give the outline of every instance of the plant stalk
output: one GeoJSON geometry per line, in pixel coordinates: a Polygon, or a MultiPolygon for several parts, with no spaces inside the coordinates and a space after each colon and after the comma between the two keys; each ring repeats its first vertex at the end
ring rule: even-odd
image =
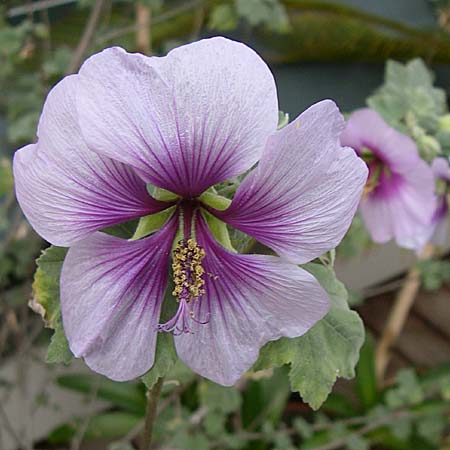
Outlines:
{"type": "Polygon", "coordinates": [[[155,384],[147,393],[147,401],[145,418],[144,427],[144,431],[140,448],[140,450],[150,450],[152,441],[154,423],[157,416],[157,407],[163,383],[163,378],[159,378],[155,384]]]}
{"type": "MultiPolygon", "coordinates": [[[[415,266],[409,270],[402,287],[397,296],[388,318],[387,323],[378,342],[375,359],[377,382],[381,388],[384,381],[384,377],[390,358],[390,350],[403,330],[404,325],[407,319],[421,285],[419,269],[415,266]]],[[[418,258],[419,261],[425,261],[430,259],[433,255],[434,249],[431,244],[427,244],[418,258]]]]}

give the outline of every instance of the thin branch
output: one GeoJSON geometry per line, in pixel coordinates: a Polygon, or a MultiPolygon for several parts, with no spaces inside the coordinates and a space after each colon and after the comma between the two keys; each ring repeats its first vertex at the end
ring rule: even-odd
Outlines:
{"type": "Polygon", "coordinates": [[[139,1],[136,6],[136,46],[138,51],[146,55],[150,55],[152,51],[151,36],[151,8],[139,1]]]}
{"type": "Polygon", "coordinates": [[[31,2],[25,5],[14,7],[7,11],[6,15],[8,18],[12,18],[26,14],[30,14],[50,8],[67,4],[74,3],[78,0],[43,0],[35,2],[31,2]]]}
{"type": "MultiPolygon", "coordinates": [[[[152,19],[152,25],[154,26],[172,19],[183,13],[199,8],[205,4],[205,0],[198,0],[190,3],[186,3],[172,9],[164,13],[159,14],[152,19]]],[[[97,39],[96,43],[99,45],[103,45],[107,42],[114,40],[123,36],[137,32],[138,28],[139,28],[138,23],[130,26],[122,27],[105,34],[97,39]]]]}
{"type": "Polygon", "coordinates": [[[366,425],[355,431],[349,435],[343,437],[324,445],[318,447],[314,447],[310,450],[336,450],[346,445],[348,441],[351,436],[363,436],[370,432],[375,430],[380,427],[391,423],[395,420],[412,416],[413,413],[406,411],[402,411],[389,414],[376,420],[372,420],[366,425]]]}
{"type": "Polygon", "coordinates": [[[79,42],[74,54],[70,62],[66,73],[69,74],[76,72],[79,68],[83,60],[85,54],[91,42],[97,27],[98,23],[101,18],[101,14],[106,0],[96,0],[96,1],[92,9],[87,23],[82,36],[79,42]]]}

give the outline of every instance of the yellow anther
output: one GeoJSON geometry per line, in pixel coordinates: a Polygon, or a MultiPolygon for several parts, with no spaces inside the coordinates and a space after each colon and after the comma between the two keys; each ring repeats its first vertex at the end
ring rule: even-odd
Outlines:
{"type": "Polygon", "coordinates": [[[205,283],[203,276],[205,272],[201,262],[205,256],[205,252],[203,248],[199,247],[197,243],[194,239],[188,239],[187,241],[183,240],[179,241],[173,252],[173,263],[172,263],[174,287],[172,293],[179,301],[182,296],[185,301],[189,302],[196,299],[205,293],[203,287],[205,283]]]}

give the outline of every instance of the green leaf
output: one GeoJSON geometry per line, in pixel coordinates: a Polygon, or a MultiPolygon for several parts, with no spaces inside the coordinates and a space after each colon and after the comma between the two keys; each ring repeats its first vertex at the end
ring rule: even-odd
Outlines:
{"type": "MultiPolygon", "coordinates": [[[[109,412],[96,414],[89,419],[84,435],[85,439],[96,439],[100,438],[113,439],[121,438],[133,429],[142,420],[142,416],[126,412],[117,411],[119,412],[109,412]]],[[[76,435],[78,427],[84,427],[84,422],[83,418],[78,418],[72,423],[66,423],[52,430],[48,436],[48,441],[53,444],[62,444],[70,441],[76,435]]]]}
{"type": "Polygon", "coordinates": [[[97,397],[106,400],[126,411],[143,416],[145,412],[145,396],[143,390],[139,384],[131,382],[123,383],[118,383],[104,377],[100,377],[96,375],[88,374],[77,374],[60,375],[57,379],[58,385],[67,389],[86,394],[97,392],[97,397]]]}
{"type": "Polygon", "coordinates": [[[357,362],[360,349],[364,341],[364,328],[362,322],[357,313],[349,309],[347,303],[347,294],[344,286],[336,278],[333,270],[318,264],[310,263],[303,267],[314,275],[330,296],[331,306],[328,314],[303,336],[294,339],[282,338],[277,341],[266,344],[260,352],[260,357],[255,367],[257,370],[286,364],[290,365],[289,377],[292,390],[299,392],[305,402],[309,403],[313,409],[318,409],[327,398],[337,377],[352,378],[355,374],[355,366],[357,362]]]}
{"type": "Polygon", "coordinates": [[[12,166],[10,161],[6,158],[0,158],[0,197],[1,197],[9,192],[13,189],[14,184],[12,172],[12,166]]]}
{"type": "Polygon", "coordinates": [[[442,438],[443,434],[448,427],[448,418],[443,415],[436,415],[428,415],[424,417],[421,417],[420,421],[418,421],[417,428],[418,434],[425,439],[425,440],[438,446],[442,438]]]}
{"type": "Polygon", "coordinates": [[[416,405],[423,401],[424,393],[416,373],[411,369],[402,369],[397,375],[396,382],[396,386],[387,392],[385,397],[387,405],[392,408],[398,408],[405,405],[416,405]]]}
{"type": "Polygon", "coordinates": [[[144,237],[149,235],[154,232],[158,231],[167,221],[173,213],[175,209],[175,206],[171,207],[158,213],[153,214],[142,217],[139,221],[135,232],[131,239],[136,240],[144,237]]]}
{"type": "Polygon", "coordinates": [[[98,414],[92,417],[87,428],[85,436],[89,439],[98,438],[119,438],[124,436],[134,428],[142,420],[142,416],[124,412],[107,412],[105,413],[98,414]]]}
{"type": "Polygon", "coordinates": [[[364,438],[355,434],[351,435],[347,438],[347,449],[350,450],[369,450],[370,446],[368,441],[364,438]]]}
{"type": "Polygon", "coordinates": [[[415,59],[406,64],[402,64],[394,61],[388,61],[386,65],[384,85],[371,97],[367,101],[368,105],[379,112],[387,122],[401,131],[414,135],[418,125],[427,131],[435,131],[438,125],[439,117],[447,112],[445,90],[433,87],[434,77],[421,59],[415,59]],[[413,126],[410,122],[412,117],[413,118],[413,126]],[[407,126],[405,131],[404,125],[405,121],[407,126]]]}
{"type": "Polygon", "coordinates": [[[67,340],[65,336],[61,317],[59,293],[59,278],[63,262],[67,252],[67,248],[52,246],[45,250],[37,260],[37,270],[34,277],[33,288],[34,296],[30,306],[42,316],[46,326],[56,329],[51,339],[46,358],[47,363],[69,363],[73,356],[70,350],[67,340]]]}
{"type": "Polygon", "coordinates": [[[236,10],[239,16],[245,19],[251,26],[263,25],[269,29],[280,33],[289,31],[290,25],[287,13],[283,4],[278,0],[235,0],[236,10]]]}
{"type": "Polygon", "coordinates": [[[200,400],[202,404],[208,407],[208,410],[221,412],[225,414],[232,413],[240,408],[242,399],[239,390],[234,387],[225,387],[203,379],[198,385],[200,400]]]}
{"type": "Polygon", "coordinates": [[[138,224],[138,219],[133,219],[128,221],[102,229],[101,231],[107,234],[124,239],[131,239],[135,231],[138,224]]]}
{"type": "Polygon", "coordinates": [[[155,361],[151,369],[141,378],[147,389],[151,389],[159,378],[166,377],[170,372],[176,363],[178,358],[175,349],[172,335],[168,333],[159,333],[157,339],[156,351],[155,356],[155,361]]]}
{"type": "Polygon", "coordinates": [[[287,367],[282,367],[266,374],[256,373],[248,383],[243,393],[242,416],[242,421],[245,428],[250,427],[256,430],[256,426],[261,423],[262,419],[275,427],[277,426],[285,410],[287,400],[290,394],[288,375],[287,367]]]}
{"type": "Polygon", "coordinates": [[[238,24],[238,17],[235,10],[232,5],[226,4],[221,4],[223,5],[218,5],[212,9],[209,19],[208,24],[208,28],[213,30],[224,31],[229,31],[235,29],[238,24]]]}
{"type": "Polygon", "coordinates": [[[365,410],[368,410],[376,404],[378,396],[375,368],[375,351],[373,338],[367,333],[365,343],[361,349],[359,361],[356,370],[356,391],[361,402],[365,410]]]}
{"type": "Polygon", "coordinates": [[[55,331],[51,339],[47,352],[46,358],[46,362],[51,364],[60,363],[67,364],[73,359],[73,355],[70,350],[68,342],[64,332],[63,326],[61,321],[58,321],[56,326],[55,331]]]}

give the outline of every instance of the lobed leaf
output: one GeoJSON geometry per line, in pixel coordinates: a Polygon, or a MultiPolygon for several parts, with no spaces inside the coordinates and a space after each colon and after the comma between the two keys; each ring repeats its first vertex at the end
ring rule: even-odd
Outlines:
{"type": "Polygon", "coordinates": [[[337,280],[332,269],[312,262],[303,267],[315,276],[330,296],[331,306],[329,313],[303,336],[293,339],[283,338],[265,345],[260,353],[260,357],[255,366],[257,370],[289,364],[290,368],[289,377],[292,390],[299,392],[305,402],[309,403],[313,409],[318,409],[326,399],[338,377],[351,378],[355,376],[355,366],[358,360],[359,352],[364,340],[364,328],[361,320],[356,312],[350,310],[347,303],[347,293],[343,284],[337,280]]]}

